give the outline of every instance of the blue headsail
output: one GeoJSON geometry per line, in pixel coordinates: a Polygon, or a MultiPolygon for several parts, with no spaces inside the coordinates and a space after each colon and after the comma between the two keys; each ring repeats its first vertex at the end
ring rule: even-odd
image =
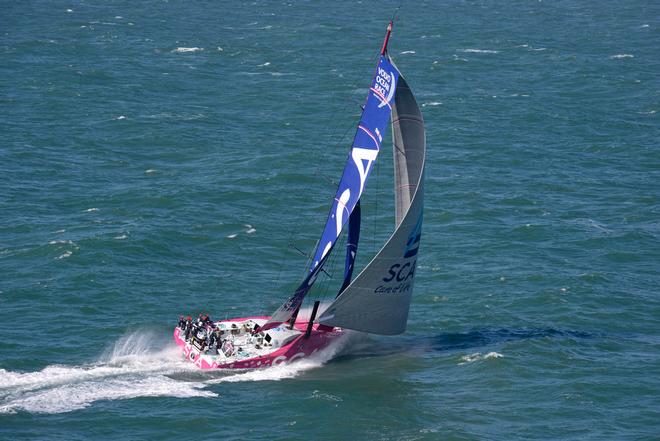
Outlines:
{"type": "Polygon", "coordinates": [[[353,272],[357,252],[360,233],[361,219],[361,213],[360,202],[359,200],[349,218],[348,227],[348,231],[346,247],[345,267],[344,276],[344,280],[338,292],[337,296],[339,296],[346,288],[350,284],[353,272]]]}
{"type": "Polygon", "coordinates": [[[361,196],[374,163],[377,157],[391,114],[396,85],[400,74],[386,53],[382,53],[370,89],[344,170],[320,240],[313,256],[309,274],[293,294],[272,316],[262,329],[269,329],[288,320],[301,304],[314,282],[361,196]]]}

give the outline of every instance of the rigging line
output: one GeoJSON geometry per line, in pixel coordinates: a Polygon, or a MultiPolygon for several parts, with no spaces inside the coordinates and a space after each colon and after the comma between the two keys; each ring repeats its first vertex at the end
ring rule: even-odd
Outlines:
{"type": "Polygon", "coordinates": [[[403,3],[399,3],[399,4],[393,13],[390,21],[394,22],[397,21],[398,21],[398,16],[397,14],[401,8],[403,3]]]}
{"type": "MultiPolygon", "coordinates": [[[[334,150],[338,149],[341,145],[345,143],[346,137],[350,130],[355,127],[355,123],[352,119],[346,126],[346,128],[342,136],[337,139],[332,148],[334,150]]],[[[320,173],[321,165],[325,163],[321,161],[317,164],[314,175],[322,177],[329,185],[336,186],[339,184],[336,180],[332,179],[329,175],[320,173]]],[[[335,138],[335,136],[338,132],[340,130],[341,124],[337,124],[334,130],[330,139],[335,138]]],[[[346,104],[343,109],[343,114],[350,105],[346,104]]]]}
{"type": "MultiPolygon", "coordinates": [[[[339,253],[338,250],[346,247],[343,239],[345,237],[345,233],[342,232],[341,238],[337,242],[326,264],[332,269],[333,273],[340,270],[336,266],[339,253]],[[337,247],[337,245],[344,245],[342,246],[337,247]]],[[[331,281],[331,277],[321,281],[321,286],[319,286],[318,293],[317,297],[323,302],[325,301],[328,295],[330,288],[331,281]]]]}
{"type": "MultiPolygon", "coordinates": [[[[301,250],[291,241],[289,243],[289,247],[294,249],[299,252],[302,256],[307,257],[309,263],[311,260],[311,255],[307,254],[301,250]]],[[[321,272],[325,273],[329,278],[332,278],[332,275],[327,272],[324,268],[321,268],[321,272]]],[[[309,265],[305,266],[308,267],[309,265]]]]}
{"type": "MultiPolygon", "coordinates": [[[[317,162],[314,172],[314,176],[319,176],[334,188],[339,184],[327,174],[323,173],[320,173],[322,166],[326,165],[326,161],[317,162]]],[[[339,118],[333,118],[336,123],[331,126],[326,126],[326,132],[329,136],[329,140],[328,144],[332,145],[332,141],[340,131],[343,125],[339,118]]],[[[345,143],[346,138],[351,129],[355,127],[355,119],[351,118],[350,122],[347,123],[343,134],[334,144],[332,150],[336,150],[340,145],[345,143]]],[[[346,100],[345,103],[340,110],[340,115],[346,115],[349,108],[353,104],[352,100],[346,100]]],[[[356,80],[352,84],[348,84],[347,87],[351,87],[352,89],[356,89],[359,87],[356,80]]],[[[303,255],[309,257],[305,268],[309,268],[312,257],[302,252],[303,255]]],[[[289,236],[288,244],[292,243],[291,238],[293,232],[289,236]]],[[[333,277],[324,270],[324,271],[329,277],[333,277]]],[[[314,247],[314,250],[318,245],[318,240],[314,247]]],[[[294,231],[298,231],[301,229],[297,228],[294,231]]],[[[301,221],[297,224],[300,225],[301,221]]]]}
{"type": "MultiPolygon", "coordinates": [[[[342,127],[342,123],[337,119],[335,124],[331,127],[328,128],[327,132],[330,136],[329,137],[331,146],[332,141],[340,131],[342,127]]],[[[335,150],[343,143],[346,136],[350,130],[355,124],[353,119],[351,119],[351,123],[347,124],[347,128],[342,136],[334,143],[333,150],[335,150]]],[[[340,115],[346,115],[348,109],[351,104],[351,100],[347,100],[343,106],[340,110],[340,115]]],[[[318,163],[317,162],[316,173],[314,174],[318,175],[321,168],[322,162],[318,163]]],[[[359,86],[354,80],[354,84],[346,85],[356,90],[359,86]]]]}
{"type": "MultiPolygon", "coordinates": [[[[279,285],[282,271],[285,263],[287,259],[286,256],[286,249],[285,252],[280,260],[280,264],[277,276],[275,283],[277,285],[279,285]]],[[[287,239],[287,243],[291,243],[292,237],[294,233],[292,232],[295,230],[291,230],[287,239]]]]}
{"type": "MultiPolygon", "coordinates": [[[[284,286],[280,286],[281,276],[284,266],[287,261],[287,254],[288,248],[283,254],[281,258],[278,270],[276,280],[275,278],[274,286],[278,287],[284,292],[284,286]]],[[[289,234],[286,242],[291,243],[292,239],[295,229],[292,229],[289,234]]],[[[270,311],[266,311],[262,310],[263,315],[270,311]]]]}
{"type": "Polygon", "coordinates": [[[378,202],[380,190],[379,184],[380,178],[379,180],[380,172],[380,163],[378,160],[376,163],[376,178],[375,201],[374,206],[375,210],[373,230],[373,240],[372,249],[373,247],[372,253],[376,253],[376,236],[377,226],[376,224],[378,216],[378,202]]]}

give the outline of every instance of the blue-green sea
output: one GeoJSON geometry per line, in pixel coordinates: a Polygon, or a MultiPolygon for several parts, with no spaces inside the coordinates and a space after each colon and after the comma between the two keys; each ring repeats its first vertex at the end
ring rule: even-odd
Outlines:
{"type": "MultiPolygon", "coordinates": [[[[247,1],[0,1],[0,440],[660,440],[660,28],[660,5],[657,1],[559,0],[377,2],[247,1]],[[182,359],[170,337],[178,315],[205,312],[219,318],[271,313],[291,294],[306,272],[307,257],[321,234],[369,85],[388,21],[396,14],[389,52],[417,97],[425,119],[427,139],[425,217],[407,332],[391,337],[355,335],[340,348],[296,364],[250,372],[201,372],[182,359]]],[[[363,197],[364,228],[357,266],[364,266],[393,230],[391,141],[386,140],[363,197]]],[[[311,297],[330,300],[343,265],[339,255],[311,297]]]]}

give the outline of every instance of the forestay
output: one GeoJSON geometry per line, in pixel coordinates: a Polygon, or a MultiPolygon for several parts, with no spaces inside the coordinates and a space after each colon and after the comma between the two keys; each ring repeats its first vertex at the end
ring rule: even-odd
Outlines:
{"type": "Polygon", "coordinates": [[[423,216],[423,185],[425,154],[425,135],[422,115],[414,97],[404,78],[400,76],[398,80],[392,114],[395,185],[395,229],[391,237],[374,258],[317,320],[322,324],[372,333],[389,335],[402,333],[406,327],[412,291],[423,216]]]}

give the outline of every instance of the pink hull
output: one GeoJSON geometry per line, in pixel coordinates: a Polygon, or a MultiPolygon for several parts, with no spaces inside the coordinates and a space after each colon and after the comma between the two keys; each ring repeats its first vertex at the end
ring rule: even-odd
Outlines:
{"type": "MultiPolygon", "coordinates": [[[[223,362],[209,361],[210,357],[198,352],[180,336],[181,331],[177,326],[174,330],[174,341],[181,347],[186,358],[201,369],[251,369],[267,367],[291,362],[310,355],[327,346],[343,334],[340,328],[329,328],[317,325],[313,325],[312,331],[309,337],[305,338],[303,333],[292,341],[268,354],[229,362],[223,362]]],[[[269,319],[265,316],[256,316],[254,317],[239,318],[228,320],[237,322],[252,319],[269,319]]],[[[308,323],[295,323],[295,328],[304,333],[308,323]]]]}

